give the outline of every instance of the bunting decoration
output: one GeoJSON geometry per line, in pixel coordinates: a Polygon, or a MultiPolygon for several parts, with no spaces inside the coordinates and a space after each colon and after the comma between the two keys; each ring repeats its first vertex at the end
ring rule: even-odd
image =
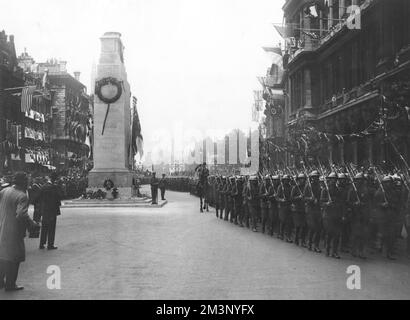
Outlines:
{"type": "Polygon", "coordinates": [[[21,102],[21,112],[25,113],[29,111],[31,108],[32,104],[32,100],[34,92],[36,88],[36,86],[27,86],[29,87],[24,87],[22,91],[21,102]]]}

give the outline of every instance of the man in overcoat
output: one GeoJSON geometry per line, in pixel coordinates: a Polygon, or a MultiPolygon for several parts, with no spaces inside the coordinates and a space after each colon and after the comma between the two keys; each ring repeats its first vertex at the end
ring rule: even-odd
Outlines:
{"type": "Polygon", "coordinates": [[[26,173],[16,173],[13,186],[3,189],[0,193],[0,289],[5,288],[6,291],[15,291],[25,289],[16,285],[20,263],[25,261],[25,248],[24,239],[27,227],[33,227],[38,225],[30,218],[28,213],[29,201],[27,194],[28,179],[26,173]]]}

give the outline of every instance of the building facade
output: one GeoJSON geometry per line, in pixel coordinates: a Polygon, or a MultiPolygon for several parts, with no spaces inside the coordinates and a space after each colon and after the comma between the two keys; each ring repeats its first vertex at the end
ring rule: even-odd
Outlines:
{"type": "Polygon", "coordinates": [[[399,162],[397,149],[408,160],[410,155],[408,105],[409,107],[410,46],[410,2],[406,0],[330,0],[326,1],[288,0],[283,7],[285,19],[285,30],[282,35],[286,38],[287,52],[284,59],[286,90],[286,101],[285,115],[287,140],[294,145],[288,146],[288,163],[295,164],[301,159],[321,157],[324,162],[343,164],[352,163],[364,166],[399,162]]]}

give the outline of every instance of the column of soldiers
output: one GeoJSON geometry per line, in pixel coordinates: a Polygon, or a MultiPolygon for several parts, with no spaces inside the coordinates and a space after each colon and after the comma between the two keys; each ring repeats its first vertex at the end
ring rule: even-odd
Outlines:
{"type": "Polygon", "coordinates": [[[300,173],[295,172],[248,176],[208,176],[205,189],[205,204],[215,208],[216,217],[242,227],[248,228],[255,232],[259,230],[284,241],[300,246],[317,253],[324,251],[327,256],[340,259],[340,252],[346,253],[350,252],[352,256],[365,259],[365,249],[370,248],[373,253],[384,252],[388,259],[394,259],[397,240],[401,235],[403,227],[409,230],[409,221],[410,203],[408,183],[405,177],[399,174],[382,174],[374,172],[354,172],[350,170],[332,170],[325,174],[323,170],[312,170],[308,173],[305,167],[300,173]]]}

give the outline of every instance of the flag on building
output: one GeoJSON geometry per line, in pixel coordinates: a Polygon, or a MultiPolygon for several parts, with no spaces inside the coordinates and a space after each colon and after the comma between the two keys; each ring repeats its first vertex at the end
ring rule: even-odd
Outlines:
{"type": "Polygon", "coordinates": [[[21,102],[21,112],[27,112],[31,109],[32,103],[33,94],[36,88],[36,86],[27,86],[29,87],[24,87],[22,91],[21,102]]]}
{"type": "Polygon", "coordinates": [[[139,153],[141,158],[143,155],[143,137],[141,131],[141,126],[137,109],[137,100],[134,96],[133,98],[133,112],[132,133],[132,147],[133,153],[135,156],[138,152],[139,153]]]}

